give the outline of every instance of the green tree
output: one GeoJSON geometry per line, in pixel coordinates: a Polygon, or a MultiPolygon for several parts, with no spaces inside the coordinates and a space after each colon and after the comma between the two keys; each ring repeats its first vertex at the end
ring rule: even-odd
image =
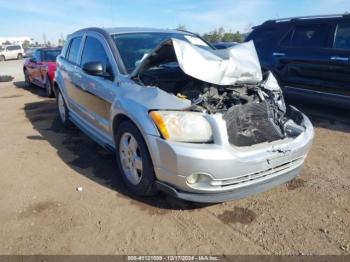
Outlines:
{"type": "Polygon", "coordinates": [[[25,40],[22,44],[22,48],[25,49],[29,47],[30,46],[30,42],[27,40],[25,40]]]}
{"type": "Polygon", "coordinates": [[[61,37],[58,41],[58,45],[61,46],[63,46],[65,42],[66,41],[62,38],[61,37]]]}
{"type": "Polygon", "coordinates": [[[235,42],[242,43],[244,41],[244,37],[243,34],[242,34],[238,31],[234,34],[233,35],[233,40],[231,40],[235,42]]]}
{"type": "Polygon", "coordinates": [[[224,42],[233,42],[234,40],[234,34],[230,32],[228,33],[224,33],[224,34],[221,41],[224,42]]]}
{"type": "Polygon", "coordinates": [[[224,36],[225,35],[225,31],[223,27],[222,26],[208,33],[206,33],[202,36],[206,41],[211,42],[220,42],[224,36]]]}
{"type": "Polygon", "coordinates": [[[10,45],[12,43],[7,40],[1,44],[6,45],[10,45]]]}

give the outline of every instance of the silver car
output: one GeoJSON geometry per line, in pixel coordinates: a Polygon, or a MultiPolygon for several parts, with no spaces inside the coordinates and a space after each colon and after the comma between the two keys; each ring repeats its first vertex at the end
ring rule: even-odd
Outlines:
{"type": "Polygon", "coordinates": [[[57,97],[59,118],[65,126],[72,122],[103,147],[115,152],[119,171],[127,187],[136,195],[145,196],[154,195],[160,190],[179,198],[197,202],[220,202],[243,197],[265,191],[290,180],[299,174],[311,145],[314,134],[312,125],[307,117],[295,108],[285,105],[280,87],[272,73],[262,74],[253,42],[241,44],[222,50],[217,50],[196,35],[188,32],[142,28],[113,28],[109,29],[87,28],[69,35],[61,54],[58,58],[54,86],[57,97]]]}

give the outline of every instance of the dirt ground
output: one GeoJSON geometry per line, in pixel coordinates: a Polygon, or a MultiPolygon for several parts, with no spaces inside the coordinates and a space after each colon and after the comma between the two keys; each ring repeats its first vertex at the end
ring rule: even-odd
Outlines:
{"type": "Polygon", "coordinates": [[[13,83],[0,83],[0,254],[231,254],[350,254],[350,123],[348,113],[343,111],[330,111],[326,108],[306,108],[315,127],[315,141],[300,177],[291,182],[264,193],[244,199],[215,205],[202,205],[185,202],[163,195],[149,199],[137,199],[126,191],[118,175],[113,155],[102,149],[76,128],[66,129],[59,124],[56,114],[55,100],[44,98],[41,88],[25,89],[20,75],[21,61],[13,61],[0,64],[0,69],[8,64],[15,67],[17,77],[13,83]],[[83,187],[79,193],[76,187],[83,187]]]}

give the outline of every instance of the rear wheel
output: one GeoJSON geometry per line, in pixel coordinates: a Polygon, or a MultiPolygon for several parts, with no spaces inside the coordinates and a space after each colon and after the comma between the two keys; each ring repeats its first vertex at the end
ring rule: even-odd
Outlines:
{"type": "Polygon", "coordinates": [[[24,71],[25,85],[27,88],[32,86],[32,84],[29,77],[28,71],[25,69],[24,71]]]}
{"type": "Polygon", "coordinates": [[[128,121],[125,121],[119,126],[115,136],[116,146],[116,155],[118,166],[124,182],[126,184],[130,191],[139,196],[151,196],[156,194],[157,192],[155,185],[155,176],[153,164],[146,144],[141,134],[135,125],[128,121]]]}
{"type": "Polygon", "coordinates": [[[0,55],[0,61],[5,61],[5,56],[4,55],[0,55]]]}
{"type": "Polygon", "coordinates": [[[17,59],[20,59],[18,60],[23,59],[23,56],[20,52],[17,56],[17,59]]]}
{"type": "Polygon", "coordinates": [[[47,78],[45,85],[46,96],[50,98],[54,97],[54,93],[52,87],[52,83],[48,75],[47,78]]]}
{"type": "Polygon", "coordinates": [[[57,101],[57,105],[60,122],[65,126],[69,126],[70,124],[70,122],[68,116],[68,109],[66,105],[65,101],[60,91],[58,92],[57,101]]]}

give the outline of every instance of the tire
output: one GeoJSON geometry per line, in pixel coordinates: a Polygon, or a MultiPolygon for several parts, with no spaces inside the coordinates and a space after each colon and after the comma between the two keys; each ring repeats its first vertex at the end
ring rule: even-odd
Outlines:
{"type": "Polygon", "coordinates": [[[28,72],[25,68],[24,70],[24,75],[25,83],[25,87],[28,88],[32,86],[32,84],[29,77],[28,72]]]}
{"type": "Polygon", "coordinates": [[[4,55],[1,55],[0,58],[0,62],[3,61],[5,61],[6,60],[4,55]]]}
{"type": "Polygon", "coordinates": [[[152,196],[156,194],[157,190],[155,184],[155,176],[153,164],[146,144],[140,132],[135,125],[128,121],[125,121],[120,124],[115,134],[116,148],[116,158],[119,170],[120,173],[125,184],[132,193],[138,196],[152,196]]]}
{"type": "Polygon", "coordinates": [[[57,96],[56,102],[57,100],[57,106],[58,114],[60,121],[63,126],[68,127],[72,124],[71,123],[68,116],[69,116],[69,111],[66,105],[66,103],[63,97],[63,96],[59,90],[57,96]]]}
{"type": "Polygon", "coordinates": [[[52,87],[52,83],[48,75],[47,78],[45,85],[45,88],[46,96],[50,98],[53,98],[55,95],[52,87]]]}
{"type": "Polygon", "coordinates": [[[23,56],[20,52],[17,56],[18,61],[19,60],[23,59],[23,56]]]}

